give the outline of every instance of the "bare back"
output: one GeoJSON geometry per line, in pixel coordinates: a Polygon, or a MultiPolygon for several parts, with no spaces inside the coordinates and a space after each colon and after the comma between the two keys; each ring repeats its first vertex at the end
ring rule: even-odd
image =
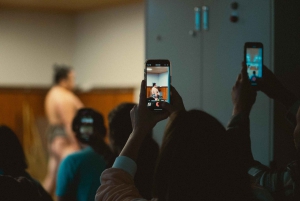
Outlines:
{"type": "Polygon", "coordinates": [[[83,105],[79,98],[75,96],[73,92],[62,87],[58,86],[53,86],[50,90],[46,96],[45,103],[45,108],[47,117],[50,124],[51,125],[62,125],[66,126],[66,125],[71,123],[73,118],[74,117],[77,110],[83,107],[83,105]]]}
{"type": "Polygon", "coordinates": [[[154,93],[155,97],[157,97],[158,93],[159,93],[157,88],[155,87],[154,86],[151,90],[153,96],[154,93]]]}

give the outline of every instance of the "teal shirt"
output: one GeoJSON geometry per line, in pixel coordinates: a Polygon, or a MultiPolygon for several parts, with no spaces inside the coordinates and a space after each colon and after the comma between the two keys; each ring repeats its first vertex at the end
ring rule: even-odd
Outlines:
{"type": "Polygon", "coordinates": [[[106,165],[103,157],[95,152],[90,146],[80,151],[72,154],[71,154],[64,159],[60,164],[57,176],[56,195],[60,197],[69,197],[76,198],[77,201],[94,201],[96,192],[100,185],[100,178],[101,174],[104,170],[106,165]]]}

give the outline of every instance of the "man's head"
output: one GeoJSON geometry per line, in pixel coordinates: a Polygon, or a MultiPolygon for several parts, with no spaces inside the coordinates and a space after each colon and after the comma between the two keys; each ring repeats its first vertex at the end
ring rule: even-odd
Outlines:
{"type": "Polygon", "coordinates": [[[156,87],[156,83],[153,83],[153,87],[156,87]]]}
{"type": "Polygon", "coordinates": [[[62,65],[54,65],[54,69],[55,73],[54,74],[54,84],[62,86],[70,90],[73,90],[75,86],[75,74],[72,68],[68,66],[62,65]]]}
{"type": "Polygon", "coordinates": [[[122,103],[116,107],[110,112],[108,116],[109,126],[109,135],[111,146],[114,152],[117,154],[120,152],[126,143],[130,134],[131,134],[132,130],[132,126],[131,122],[130,113],[131,109],[137,104],[131,103],[122,103]]]}
{"type": "Polygon", "coordinates": [[[78,141],[84,144],[92,145],[97,143],[100,139],[102,142],[106,134],[106,128],[104,124],[104,120],[102,114],[91,108],[83,108],[79,110],[78,110],[75,117],[74,118],[72,124],[72,129],[74,132],[78,141]]]}

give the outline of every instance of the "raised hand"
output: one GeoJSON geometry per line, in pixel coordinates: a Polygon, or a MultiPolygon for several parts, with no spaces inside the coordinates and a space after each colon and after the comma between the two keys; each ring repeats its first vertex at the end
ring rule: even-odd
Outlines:
{"type": "Polygon", "coordinates": [[[234,107],[233,111],[233,115],[240,114],[238,113],[244,112],[248,114],[250,114],[250,113],[252,106],[255,102],[257,93],[256,92],[251,85],[247,72],[247,67],[243,61],[242,65],[242,69],[240,74],[239,74],[235,84],[232,89],[231,96],[232,96],[232,100],[234,107]]]}
{"type": "Polygon", "coordinates": [[[167,111],[157,112],[150,111],[147,107],[146,103],[146,84],[144,80],[141,83],[141,85],[139,101],[138,105],[133,108],[130,113],[131,117],[132,125],[134,131],[137,130],[141,131],[146,134],[152,130],[152,129],[156,124],[158,122],[162,120],[167,118],[169,114],[167,111]]]}
{"type": "Polygon", "coordinates": [[[171,114],[178,111],[185,111],[185,109],[182,98],[177,91],[172,85],[171,88],[171,104],[167,103],[168,102],[163,102],[162,104],[162,108],[169,112],[171,114]]]}
{"type": "Polygon", "coordinates": [[[263,78],[258,78],[257,81],[258,85],[258,89],[265,93],[268,97],[280,102],[285,106],[288,108],[297,100],[297,97],[288,90],[279,80],[274,74],[273,72],[269,70],[266,66],[263,66],[263,78]]]}

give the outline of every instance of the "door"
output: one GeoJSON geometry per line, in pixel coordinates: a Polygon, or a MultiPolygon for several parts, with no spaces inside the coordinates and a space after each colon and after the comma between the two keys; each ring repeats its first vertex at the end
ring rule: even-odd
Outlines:
{"type": "MultiPolygon", "coordinates": [[[[147,6],[146,23],[146,59],[163,58],[170,59],[172,66],[172,84],[177,88],[183,99],[187,110],[195,108],[204,110],[219,119],[222,124],[226,125],[231,116],[233,106],[231,102],[231,89],[235,82],[237,76],[241,69],[241,63],[243,59],[243,46],[246,41],[261,42],[264,44],[264,64],[271,67],[272,31],[272,0],[252,0],[254,1],[242,0],[238,1],[238,6],[237,10],[239,19],[236,23],[230,22],[230,15],[234,11],[231,7],[232,0],[149,0],[146,5],[147,6]],[[193,31],[195,28],[195,13],[194,8],[201,8],[201,26],[200,31],[193,31]],[[207,20],[208,29],[204,30],[203,24],[204,5],[207,9],[207,20]]],[[[272,103],[265,95],[259,92],[251,114],[251,130],[252,148],[255,159],[267,165],[272,159],[273,147],[272,138],[272,111],[273,113],[272,103]]],[[[160,142],[165,122],[158,125],[154,130],[156,138],[160,142]]]]}
{"type": "MultiPolygon", "coordinates": [[[[272,16],[272,7],[271,0],[267,0],[263,1],[259,0],[242,0],[238,1],[238,7],[236,10],[239,19],[236,23],[230,22],[230,14],[235,11],[231,7],[232,0],[205,0],[203,5],[208,7],[208,30],[202,33],[203,41],[203,56],[202,65],[203,71],[202,76],[203,80],[202,101],[204,110],[216,117],[225,125],[227,124],[232,111],[231,90],[241,69],[241,63],[243,60],[243,46],[245,42],[262,42],[264,46],[264,64],[271,68],[272,30],[271,24],[272,16]]],[[[273,147],[272,138],[272,113],[273,109],[272,104],[269,98],[261,92],[258,92],[256,102],[253,107],[250,118],[251,126],[251,131],[252,149],[255,159],[267,165],[272,159],[273,147]]]]}
{"type": "MultiPolygon", "coordinates": [[[[200,0],[148,0],[146,6],[146,59],[168,59],[171,61],[172,71],[172,84],[178,91],[183,98],[186,109],[201,108],[201,78],[201,42],[201,32],[193,32],[195,25],[195,13],[194,8],[200,5],[200,0]]],[[[164,121],[156,126],[154,130],[156,140],[160,142],[166,121],[164,121]]]]}

